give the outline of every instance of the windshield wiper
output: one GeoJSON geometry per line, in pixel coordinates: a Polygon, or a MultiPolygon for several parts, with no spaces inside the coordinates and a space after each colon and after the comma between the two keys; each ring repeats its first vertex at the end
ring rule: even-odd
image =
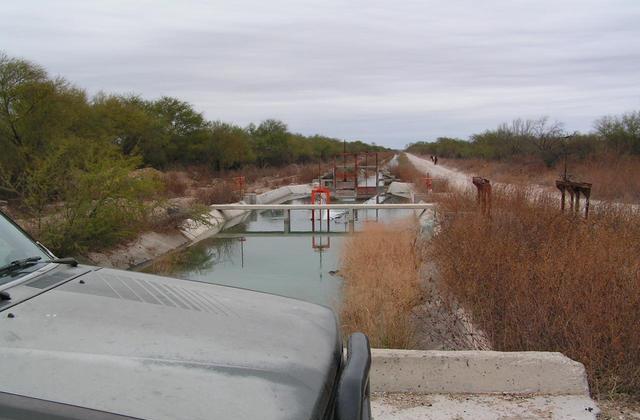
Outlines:
{"type": "Polygon", "coordinates": [[[51,259],[46,260],[42,260],[42,257],[34,256],[35,257],[30,257],[13,261],[5,265],[0,267],[0,276],[37,264],[46,263],[67,264],[75,267],[79,264],[75,259],[71,258],[51,259]]]}
{"type": "Polygon", "coordinates": [[[0,267],[0,275],[7,274],[20,269],[36,264],[42,258],[38,256],[36,257],[31,257],[12,261],[10,263],[0,267]]]}

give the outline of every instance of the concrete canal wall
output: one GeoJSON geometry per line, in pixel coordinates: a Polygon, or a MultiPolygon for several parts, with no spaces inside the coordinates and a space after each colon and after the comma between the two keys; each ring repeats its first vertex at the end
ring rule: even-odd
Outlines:
{"type": "MultiPolygon", "coordinates": [[[[189,239],[190,243],[196,243],[212,236],[224,229],[231,227],[243,221],[249,215],[250,211],[244,210],[227,210],[219,211],[213,208],[209,213],[204,223],[192,220],[186,220],[180,228],[181,233],[189,239]]],[[[301,184],[295,185],[285,186],[259,194],[255,195],[256,204],[277,204],[296,199],[310,196],[312,188],[310,184],[301,184]]],[[[244,200],[234,204],[245,204],[244,200]]]]}
{"type": "MultiPolygon", "coordinates": [[[[127,269],[139,266],[174,250],[188,246],[210,237],[224,229],[242,222],[250,212],[242,210],[226,210],[221,212],[217,210],[212,210],[205,216],[203,222],[190,219],[185,220],[178,229],[166,232],[145,232],[132,241],[109,251],[89,253],[88,257],[94,264],[105,267],[127,269]]],[[[308,197],[311,193],[312,186],[307,184],[285,186],[255,195],[256,202],[260,204],[277,204],[294,199],[308,197]]]]}

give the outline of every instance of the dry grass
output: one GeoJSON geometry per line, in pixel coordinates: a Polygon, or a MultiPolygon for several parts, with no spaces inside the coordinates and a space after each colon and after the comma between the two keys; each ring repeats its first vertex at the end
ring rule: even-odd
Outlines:
{"type": "Polygon", "coordinates": [[[343,299],[344,303],[341,312],[344,333],[348,334],[355,331],[361,331],[368,335],[373,347],[392,348],[412,348],[415,338],[415,324],[412,320],[412,310],[419,303],[421,296],[421,289],[416,251],[417,231],[414,224],[405,221],[405,224],[388,225],[376,224],[368,224],[363,231],[349,238],[345,243],[341,271],[344,281],[343,299]]]}
{"type": "MultiPolygon", "coordinates": [[[[193,165],[169,171],[165,175],[166,190],[173,197],[196,194],[197,190],[210,188],[217,185],[222,181],[233,184],[236,177],[245,177],[245,192],[258,192],[286,185],[301,183],[310,183],[320,175],[332,170],[333,162],[313,162],[315,163],[294,164],[278,167],[261,167],[253,165],[247,165],[239,169],[216,171],[207,166],[201,165],[193,165]]],[[[380,154],[380,162],[389,160],[392,155],[388,154],[380,154]]],[[[202,196],[198,198],[207,198],[202,196]]]]}
{"type": "Polygon", "coordinates": [[[533,199],[525,190],[510,194],[494,191],[493,216],[491,220],[483,218],[477,213],[474,196],[451,195],[441,206],[441,229],[425,252],[424,257],[435,262],[443,285],[442,293],[461,303],[471,315],[475,325],[485,332],[495,350],[512,351],[530,350],[559,351],[585,364],[595,394],[618,393],[640,394],[640,233],[640,217],[629,210],[613,209],[599,211],[587,221],[560,214],[555,204],[543,198],[533,199]]]}
{"type": "Polygon", "coordinates": [[[263,187],[274,187],[296,183],[308,183],[318,176],[319,171],[325,171],[329,169],[330,165],[326,163],[309,163],[307,164],[295,164],[279,167],[261,167],[253,165],[248,165],[238,169],[222,171],[216,171],[206,166],[198,166],[194,165],[183,168],[179,171],[185,174],[188,178],[192,180],[194,185],[200,187],[208,186],[213,182],[219,180],[224,180],[232,182],[235,177],[244,177],[247,191],[263,187]]]}
{"type": "MultiPolygon", "coordinates": [[[[568,161],[568,172],[575,181],[589,182],[593,184],[592,198],[600,200],[617,201],[633,203],[640,203],[640,156],[604,156],[598,159],[593,158],[577,161],[568,161]]],[[[555,181],[563,172],[563,162],[558,162],[554,168],[547,168],[540,159],[533,157],[523,157],[507,161],[490,161],[479,159],[452,159],[442,160],[443,164],[454,167],[467,173],[482,176],[498,182],[525,185],[537,184],[551,189],[555,189],[555,181]]]]}
{"type": "Polygon", "coordinates": [[[242,199],[241,195],[241,191],[237,188],[233,182],[224,181],[220,181],[208,187],[201,187],[197,189],[195,193],[196,201],[201,204],[208,206],[214,204],[224,204],[237,202],[237,201],[242,199]]]}
{"type": "Polygon", "coordinates": [[[421,179],[426,176],[420,172],[411,164],[406,155],[407,154],[402,153],[398,158],[398,164],[391,169],[391,173],[398,179],[405,182],[415,182],[417,185],[421,179]]]}
{"type": "Polygon", "coordinates": [[[192,181],[186,173],[178,171],[168,171],[163,174],[164,185],[166,194],[170,197],[181,197],[185,196],[192,183],[192,181]]]}
{"type": "Polygon", "coordinates": [[[636,156],[611,156],[603,159],[586,161],[569,167],[576,179],[584,179],[594,184],[593,189],[594,198],[606,200],[615,200],[625,202],[636,203],[640,203],[640,157],[636,156]]]}
{"type": "Polygon", "coordinates": [[[318,177],[319,171],[328,169],[328,165],[315,163],[303,165],[295,164],[282,167],[272,167],[262,168],[254,166],[247,166],[240,170],[214,171],[205,166],[191,166],[177,170],[168,171],[162,175],[165,187],[165,193],[167,197],[194,197],[198,204],[206,205],[228,203],[232,203],[242,199],[242,192],[261,191],[295,183],[310,183],[313,179],[318,177]],[[239,177],[244,177],[244,189],[235,180],[239,177]]]}

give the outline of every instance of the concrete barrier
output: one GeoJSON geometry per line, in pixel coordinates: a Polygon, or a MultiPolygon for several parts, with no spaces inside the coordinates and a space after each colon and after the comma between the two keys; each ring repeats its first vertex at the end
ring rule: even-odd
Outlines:
{"type": "Polygon", "coordinates": [[[373,392],[455,393],[499,393],[522,394],[589,395],[589,391],[584,366],[557,352],[507,352],[485,351],[429,351],[372,349],[371,386],[373,392]]]}
{"type": "MultiPolygon", "coordinates": [[[[191,245],[216,234],[221,230],[242,222],[244,217],[248,215],[249,211],[242,209],[228,209],[220,211],[212,209],[209,214],[206,223],[204,223],[190,219],[185,220],[180,228],[180,232],[185,236],[191,245]]],[[[256,203],[261,204],[272,204],[309,196],[311,192],[311,186],[306,184],[299,184],[280,187],[255,196],[256,203]]],[[[243,200],[234,204],[245,204],[243,200]]]]}
{"type": "Polygon", "coordinates": [[[279,188],[265,192],[256,196],[256,204],[269,204],[276,203],[282,201],[286,199],[290,196],[291,192],[288,187],[279,187],[279,188]]]}
{"type": "MultiPolygon", "coordinates": [[[[221,211],[226,220],[231,220],[245,215],[249,211],[245,210],[223,210],[221,211]]],[[[234,204],[246,204],[242,201],[238,202],[234,204]]]]}
{"type": "Polygon", "coordinates": [[[215,209],[211,210],[206,218],[206,223],[195,221],[191,219],[186,220],[180,228],[181,233],[188,239],[193,242],[197,242],[213,235],[219,232],[225,223],[225,216],[219,211],[215,209]]]}
{"type": "Polygon", "coordinates": [[[414,196],[415,192],[415,187],[410,183],[394,181],[388,186],[387,193],[393,195],[410,200],[412,200],[414,196]]]}
{"type": "Polygon", "coordinates": [[[291,185],[286,187],[290,190],[290,194],[300,197],[310,196],[311,195],[312,187],[310,184],[299,184],[295,185],[291,185]]]}

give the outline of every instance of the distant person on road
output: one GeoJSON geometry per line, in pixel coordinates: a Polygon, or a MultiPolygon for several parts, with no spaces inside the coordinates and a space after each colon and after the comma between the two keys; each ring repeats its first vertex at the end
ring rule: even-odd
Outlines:
{"type": "Polygon", "coordinates": [[[438,161],[438,159],[437,155],[433,157],[434,166],[435,165],[437,165],[438,161]]]}

